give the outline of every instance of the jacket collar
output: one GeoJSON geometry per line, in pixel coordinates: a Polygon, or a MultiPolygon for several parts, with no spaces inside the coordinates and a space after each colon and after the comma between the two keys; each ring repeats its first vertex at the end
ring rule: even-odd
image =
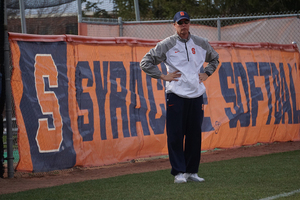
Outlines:
{"type": "Polygon", "coordinates": [[[188,37],[189,38],[185,39],[181,38],[176,31],[175,35],[179,41],[183,42],[187,42],[191,37],[190,31],[188,37]]]}

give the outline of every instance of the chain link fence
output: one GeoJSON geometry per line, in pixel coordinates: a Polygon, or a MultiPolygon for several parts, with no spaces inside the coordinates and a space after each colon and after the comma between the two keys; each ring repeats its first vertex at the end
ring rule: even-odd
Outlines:
{"type": "MultiPolygon", "coordinates": [[[[283,44],[289,44],[293,42],[300,42],[300,10],[299,12],[281,13],[273,13],[258,15],[250,15],[230,16],[226,17],[218,16],[211,18],[191,18],[190,33],[206,38],[210,41],[225,41],[247,43],[254,43],[263,42],[283,44]]],[[[175,30],[173,26],[173,19],[160,20],[138,21],[124,21],[120,18],[118,19],[109,19],[109,20],[97,18],[83,18],[82,23],[84,27],[80,24],[82,34],[87,36],[104,37],[134,37],[148,39],[163,39],[174,34],[175,30]]]]}
{"type": "MultiPolygon", "coordinates": [[[[191,17],[190,33],[206,38],[210,41],[224,41],[248,43],[266,42],[270,43],[289,44],[294,41],[300,43],[300,11],[295,12],[283,13],[254,14],[225,16],[201,17],[191,17]]],[[[53,15],[49,14],[44,16],[34,15],[30,15],[30,17],[26,17],[27,33],[31,34],[52,35],[68,34],[81,35],[95,37],[134,37],[148,39],[163,39],[174,34],[175,30],[173,26],[173,20],[169,19],[134,21],[112,18],[101,18],[83,17],[81,22],[78,23],[76,8],[74,7],[75,12],[71,13],[66,13],[59,15],[53,15]]],[[[8,18],[8,32],[21,32],[21,23],[20,18],[14,17],[8,18]]]]}
{"type": "MultiPolygon", "coordinates": [[[[33,9],[25,9],[25,33],[31,34],[50,35],[73,34],[77,35],[78,18],[77,17],[77,5],[76,1],[72,0],[61,0],[57,1],[46,1],[41,2],[36,0],[36,5],[32,5],[33,1],[25,1],[25,6],[32,8],[33,9]],[[53,4],[56,5],[58,6],[53,6],[53,4]]],[[[18,1],[14,0],[9,0],[7,6],[7,27],[9,32],[22,33],[22,27],[19,8],[18,1]]]]}

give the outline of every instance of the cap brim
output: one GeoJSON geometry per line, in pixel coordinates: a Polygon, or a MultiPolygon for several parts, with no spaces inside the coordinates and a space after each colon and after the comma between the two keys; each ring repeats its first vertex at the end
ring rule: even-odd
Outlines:
{"type": "Polygon", "coordinates": [[[185,19],[189,20],[190,19],[186,17],[182,17],[180,18],[175,22],[181,21],[179,20],[185,19]]]}

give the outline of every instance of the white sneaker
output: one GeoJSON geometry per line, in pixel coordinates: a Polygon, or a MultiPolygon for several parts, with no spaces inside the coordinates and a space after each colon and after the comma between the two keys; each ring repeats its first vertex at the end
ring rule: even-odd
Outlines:
{"type": "Polygon", "coordinates": [[[184,176],[187,181],[202,182],[206,181],[205,180],[204,178],[199,177],[197,173],[185,173],[184,176]]]}
{"type": "Polygon", "coordinates": [[[186,183],[187,181],[183,173],[179,173],[175,176],[174,181],[174,183],[186,183]]]}

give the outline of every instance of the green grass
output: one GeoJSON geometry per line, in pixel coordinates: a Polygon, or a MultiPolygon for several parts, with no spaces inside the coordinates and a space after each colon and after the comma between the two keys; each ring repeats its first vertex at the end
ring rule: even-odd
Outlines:
{"type": "Polygon", "coordinates": [[[300,194],[298,193],[293,195],[292,195],[288,197],[281,198],[280,200],[299,200],[300,198],[300,194]]]}
{"type": "MultiPolygon", "coordinates": [[[[79,199],[89,200],[96,199],[105,199],[109,200],[114,199],[145,200],[158,199],[187,199],[191,200],[195,199],[214,200],[246,200],[259,199],[293,191],[300,189],[300,150],[288,152],[268,155],[258,157],[242,158],[201,164],[199,174],[207,180],[203,183],[189,182],[185,184],[173,184],[173,178],[170,174],[170,170],[164,170],[153,172],[120,176],[111,178],[87,181],[46,188],[33,190],[11,194],[0,195],[0,199],[14,199],[31,200],[35,199],[64,200],[70,199],[74,200],[79,199]]],[[[288,197],[278,198],[286,200],[300,199],[300,194],[297,193],[288,197]]]]}

